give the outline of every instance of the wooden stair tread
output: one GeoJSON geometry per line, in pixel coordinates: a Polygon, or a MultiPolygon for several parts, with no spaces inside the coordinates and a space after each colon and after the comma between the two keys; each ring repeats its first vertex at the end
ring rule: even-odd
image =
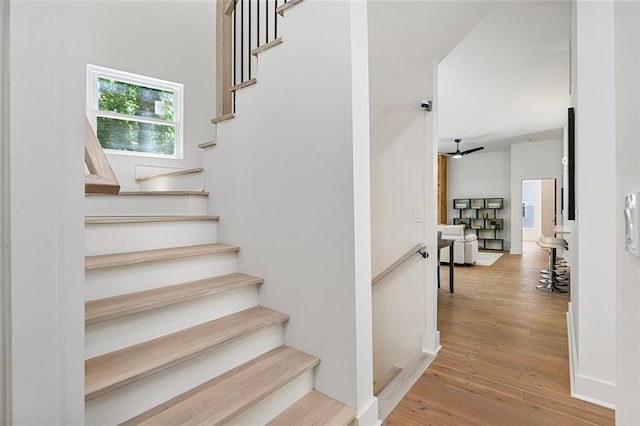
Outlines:
{"type": "Polygon", "coordinates": [[[235,92],[243,88],[253,85],[257,83],[257,79],[256,78],[252,78],[236,85],[231,87],[229,90],[232,92],[235,92]]]}
{"type": "Polygon", "coordinates": [[[182,215],[178,216],[103,216],[85,217],[85,224],[109,224],[132,223],[170,222],[187,221],[203,221],[210,220],[215,221],[219,220],[219,216],[207,215],[182,215]]]}
{"type": "Polygon", "coordinates": [[[282,44],[283,40],[282,37],[279,37],[266,43],[252,50],[251,53],[253,56],[257,56],[261,53],[267,50],[280,44],[282,44]]]}
{"type": "Polygon", "coordinates": [[[87,325],[157,308],[183,302],[201,297],[209,296],[239,288],[263,283],[263,279],[240,273],[232,273],[224,275],[163,287],[96,300],[90,301],[85,304],[85,324],[87,325]]]}
{"type": "MultiPolygon", "coordinates": [[[[116,196],[152,196],[156,195],[171,196],[207,196],[210,194],[206,191],[120,191],[116,196]]],[[[84,194],[87,196],[106,196],[111,194],[84,194]]]]}
{"type": "Polygon", "coordinates": [[[138,264],[157,261],[183,258],[188,257],[239,251],[240,247],[233,245],[216,243],[218,244],[208,244],[138,251],[108,254],[89,256],[85,257],[85,271],[90,270],[138,264]]]}
{"type": "Polygon", "coordinates": [[[301,426],[310,426],[329,425],[333,426],[342,425],[348,425],[356,418],[356,410],[353,408],[323,394],[314,390],[310,392],[287,409],[269,423],[268,426],[288,426],[292,425],[301,426]]]}
{"type": "Polygon", "coordinates": [[[284,12],[287,10],[300,3],[303,0],[289,0],[289,1],[283,4],[276,9],[276,12],[282,16],[284,16],[284,12]]]}
{"type": "Polygon", "coordinates": [[[175,171],[145,176],[135,178],[135,182],[139,182],[151,180],[159,178],[175,176],[190,174],[200,173],[205,170],[202,168],[192,168],[188,169],[176,170],[175,171]]]}
{"type": "Polygon", "coordinates": [[[204,148],[202,149],[209,147],[215,146],[217,144],[216,141],[212,141],[214,140],[210,141],[209,141],[201,143],[197,146],[200,148],[204,148]]]}
{"type": "Polygon", "coordinates": [[[177,332],[113,352],[92,358],[85,362],[85,400],[91,399],[192,358],[204,352],[212,350],[259,331],[288,320],[288,315],[262,307],[254,307],[177,332]]]}
{"type": "Polygon", "coordinates": [[[140,424],[151,425],[165,424],[182,425],[215,425],[225,423],[317,365],[320,359],[287,346],[281,346],[217,377],[144,413],[129,420],[123,425],[136,425],[140,424]]]}
{"type": "Polygon", "coordinates": [[[230,113],[212,119],[211,122],[212,124],[216,124],[226,120],[232,119],[236,116],[235,115],[234,113],[230,113]]]}

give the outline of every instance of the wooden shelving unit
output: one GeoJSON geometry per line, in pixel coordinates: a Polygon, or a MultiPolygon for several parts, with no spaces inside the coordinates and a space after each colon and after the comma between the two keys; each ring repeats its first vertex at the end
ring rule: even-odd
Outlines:
{"type": "Polygon", "coordinates": [[[465,225],[465,234],[474,233],[478,238],[478,248],[488,250],[504,250],[504,240],[499,237],[499,232],[504,229],[504,219],[499,217],[498,213],[504,206],[504,202],[503,198],[462,198],[453,200],[453,208],[459,212],[459,217],[453,219],[453,224],[461,224],[465,225]]]}

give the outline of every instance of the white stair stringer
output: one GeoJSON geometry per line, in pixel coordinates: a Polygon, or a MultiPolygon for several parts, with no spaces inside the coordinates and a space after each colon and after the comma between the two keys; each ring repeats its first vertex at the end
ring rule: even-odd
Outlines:
{"type": "Polygon", "coordinates": [[[89,400],[85,404],[85,425],[113,425],[118,424],[156,406],[244,363],[283,344],[283,324],[279,324],[233,342],[162,371],[105,394],[89,400]]]}
{"type": "Polygon", "coordinates": [[[117,267],[89,270],[85,271],[85,300],[88,301],[166,286],[236,272],[236,252],[231,252],[221,253],[160,261],[117,267]]]}
{"type": "Polygon", "coordinates": [[[85,197],[85,215],[90,217],[97,216],[143,216],[166,215],[206,215],[208,210],[206,193],[181,193],[171,194],[161,193],[157,194],[149,193],[139,194],[134,195],[91,195],[85,197]]]}
{"type": "Polygon", "coordinates": [[[87,325],[85,329],[85,359],[111,352],[200,324],[256,306],[258,302],[258,292],[257,284],[248,287],[244,287],[211,296],[201,297],[185,302],[154,309],[110,320],[87,325]]]}
{"type": "Polygon", "coordinates": [[[89,220],[85,227],[85,254],[89,256],[94,255],[121,252],[146,250],[213,243],[217,243],[217,222],[216,218],[206,219],[198,216],[191,220],[169,221],[154,220],[149,222],[101,223],[95,223],[89,220]]]}

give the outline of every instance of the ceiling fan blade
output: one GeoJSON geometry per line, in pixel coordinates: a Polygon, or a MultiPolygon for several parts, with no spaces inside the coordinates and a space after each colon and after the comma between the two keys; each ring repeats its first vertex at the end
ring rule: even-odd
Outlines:
{"type": "Polygon", "coordinates": [[[460,154],[465,155],[481,150],[485,149],[483,148],[485,147],[477,147],[479,148],[475,148],[468,150],[464,151],[460,154]]]}

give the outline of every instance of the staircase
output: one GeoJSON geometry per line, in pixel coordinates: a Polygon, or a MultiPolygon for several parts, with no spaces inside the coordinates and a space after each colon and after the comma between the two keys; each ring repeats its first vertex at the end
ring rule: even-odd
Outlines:
{"type": "Polygon", "coordinates": [[[153,191],[107,195],[87,195],[85,228],[86,232],[85,378],[86,424],[180,424],[253,424],[294,425],[318,424],[347,425],[355,419],[355,410],[314,390],[314,370],[321,359],[285,345],[284,328],[289,319],[288,315],[259,305],[259,287],[267,284],[260,278],[236,271],[236,258],[241,247],[217,242],[218,217],[206,213],[206,192],[153,191]]]}

